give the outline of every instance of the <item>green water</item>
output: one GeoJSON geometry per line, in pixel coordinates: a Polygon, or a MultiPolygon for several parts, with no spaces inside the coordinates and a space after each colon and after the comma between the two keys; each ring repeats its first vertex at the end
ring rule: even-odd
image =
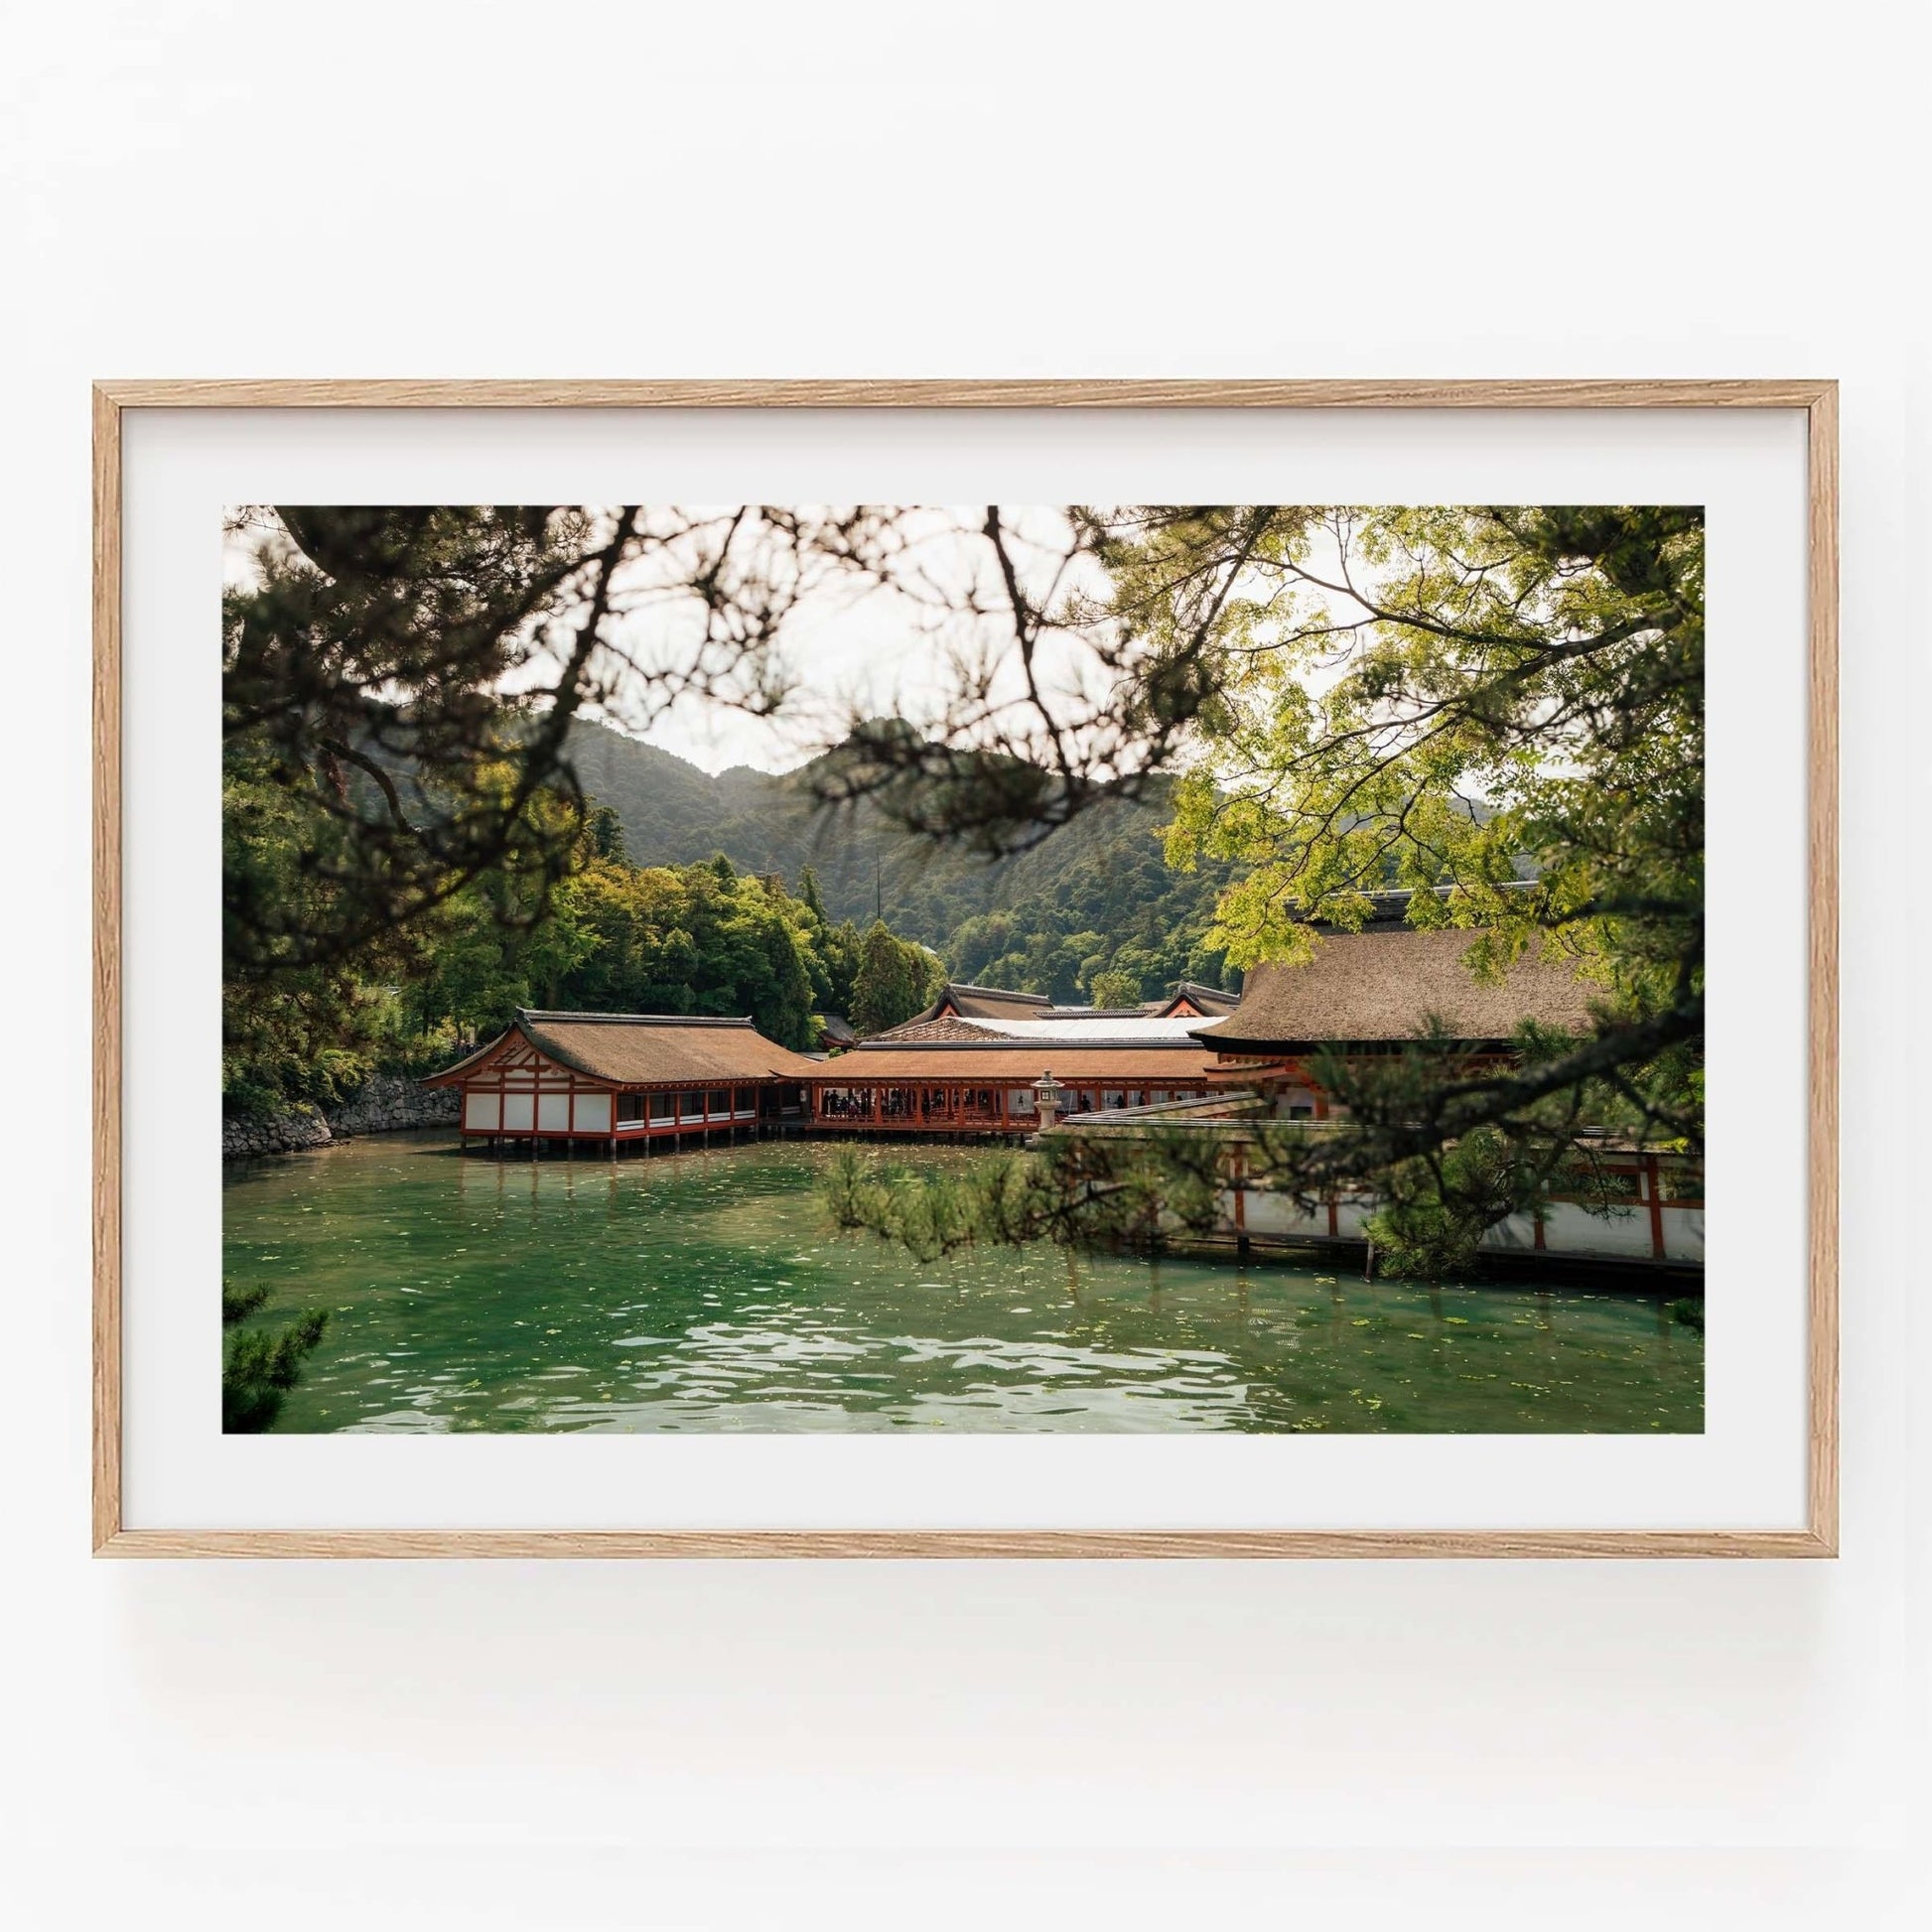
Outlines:
{"type": "MultiPolygon", "coordinates": [[[[327,1307],[330,1328],[278,1421],[277,1432],[488,1430],[763,1431],[913,1429],[1012,1431],[1696,1432],[1702,1428],[1703,1341],[1651,1299],[1570,1291],[1371,1285],[1301,1265],[990,1249],[923,1264],[872,1236],[834,1231],[814,1192],[827,1143],[770,1143],[644,1159],[500,1163],[456,1152],[444,1135],[391,1135],[231,1170],[224,1188],[225,1271],[230,1284],[272,1286],[271,1311],[327,1307]]],[[[905,1165],[971,1159],[962,1150],[893,1150],[905,1165]]]]}

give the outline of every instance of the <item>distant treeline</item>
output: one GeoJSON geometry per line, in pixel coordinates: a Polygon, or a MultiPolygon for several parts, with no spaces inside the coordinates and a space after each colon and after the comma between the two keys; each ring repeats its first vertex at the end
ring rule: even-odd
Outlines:
{"type": "Polygon", "coordinates": [[[1155,996],[1179,977],[1224,984],[1225,955],[1205,942],[1218,897],[1236,870],[1212,859],[1187,872],[1169,869],[1160,835],[1172,812],[1163,787],[1148,802],[1104,801],[1031,850],[989,862],[962,844],[940,848],[901,828],[869,800],[830,811],[818,805],[813,786],[820,760],[777,776],[741,766],[712,775],[674,756],[596,725],[578,723],[569,735],[568,754],[585,789],[621,817],[630,855],[641,864],[686,864],[721,851],[744,871],[798,881],[809,866],[832,918],[865,924],[882,915],[892,929],[938,952],[954,978],[1045,994],[1067,1004],[1097,998],[1095,986],[1131,1001],[1155,996]]]}
{"type": "Polygon", "coordinates": [[[518,907],[514,883],[499,873],[474,880],[369,957],[261,983],[231,978],[225,988],[224,1099],[232,1112],[273,1111],[296,1099],[326,1104],[344,1098],[376,1071],[423,1072],[503,1027],[518,1007],[752,1017],[765,1035],[796,1050],[816,1044],[815,1013],[843,1013],[865,1033],[895,1026],[929,1003],[945,975],[939,958],[881,924],[830,918],[809,868],[794,894],[779,877],[747,875],[722,854],[697,865],[640,867],[629,863],[615,812],[592,805],[569,874],[536,909],[518,907]]]}

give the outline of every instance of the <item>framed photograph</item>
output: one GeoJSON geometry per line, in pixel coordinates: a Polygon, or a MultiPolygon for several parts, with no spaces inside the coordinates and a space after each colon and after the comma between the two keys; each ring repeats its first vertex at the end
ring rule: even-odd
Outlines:
{"type": "Polygon", "coordinates": [[[95,387],[95,1549],[112,1555],[1821,1556],[1836,1552],[1836,386],[1793,382],[116,382],[95,387]]]}

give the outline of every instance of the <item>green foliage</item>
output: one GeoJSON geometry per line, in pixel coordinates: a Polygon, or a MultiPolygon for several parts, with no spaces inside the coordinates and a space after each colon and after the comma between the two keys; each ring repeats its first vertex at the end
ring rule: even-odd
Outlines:
{"type": "MultiPolygon", "coordinates": [[[[224,802],[224,959],[228,978],[267,981],[287,972],[358,962],[486,870],[516,879],[536,906],[563,872],[575,832],[575,783],[560,752],[584,683],[567,678],[540,716],[502,694],[532,654],[539,618],[585,562],[591,522],[575,512],[489,507],[287,507],[255,558],[255,579],[224,597],[222,637],[224,773],[252,790],[224,802]]],[[[606,585],[617,549],[599,555],[606,585]]]]}
{"type": "Polygon", "coordinates": [[[814,934],[807,909],[773,884],[738,875],[725,860],[674,870],[594,863],[575,876],[559,894],[561,918],[575,921],[588,940],[583,958],[557,977],[554,1005],[594,1011],[750,1015],[767,1036],[796,1049],[808,1045],[814,1003],[814,934]]]}
{"type": "Polygon", "coordinates": [[[866,1225],[867,1199],[865,1191],[872,1178],[872,1171],[865,1157],[857,1146],[847,1143],[836,1148],[819,1175],[821,1196],[836,1225],[848,1229],[866,1225]]]}
{"type": "Polygon", "coordinates": [[[299,1381],[304,1360],[319,1344],[327,1327],[328,1311],[309,1311],[276,1329],[249,1325],[270,1300],[270,1289],[260,1285],[250,1288],[223,1287],[221,1309],[224,1342],[222,1373],[222,1426],[224,1433],[260,1433],[273,1426],[287,1394],[299,1381]]]}
{"type": "Polygon", "coordinates": [[[1198,1147],[1159,1133],[1129,1138],[1048,1137],[1035,1152],[994,1149],[951,1171],[905,1170],[850,1145],[836,1149],[821,1174],[820,1194],[836,1226],[872,1231],[926,1261],[966,1245],[1040,1241],[1155,1249],[1176,1234],[1212,1230],[1224,1179],[1217,1159],[1201,1166],[1198,1147]]]}
{"type": "MultiPolygon", "coordinates": [[[[347,1099],[376,1071],[420,1074],[448,1060],[456,1047],[497,1032],[520,1007],[751,1017],[766,1036],[798,1050],[813,1045],[812,1013],[857,1008],[868,957],[874,1009],[904,1017],[928,1004],[942,971],[930,955],[880,927],[863,938],[850,920],[830,924],[808,896],[793,897],[779,879],[748,877],[723,856],[681,867],[638,867],[622,857],[622,834],[608,811],[594,804],[570,852],[570,871],[533,905],[528,885],[507,874],[487,871],[352,962],[285,970],[265,980],[233,976],[224,983],[224,1107],[233,1116],[272,1114],[300,1101],[327,1107],[347,1099]]],[[[230,833],[249,844],[257,863],[273,863],[277,846],[263,834],[271,812],[260,810],[230,833]]]]}
{"type": "Polygon", "coordinates": [[[1142,981],[1139,974],[1118,970],[1096,972],[1090,979],[1088,991],[1090,1003],[1099,1008],[1124,1008],[1138,1005],[1142,999],[1142,981]]]}
{"type": "Polygon", "coordinates": [[[506,1023],[517,1007],[751,1017],[766,1036],[797,1049],[811,1044],[811,1014],[827,1000],[840,951],[838,930],[827,931],[779,883],[742,876],[723,860],[677,868],[638,867],[584,850],[576,870],[556,891],[548,914],[526,931],[503,923],[482,899],[493,882],[483,882],[459,896],[440,924],[423,970],[406,999],[423,1026],[449,1021],[466,1036],[485,1036],[506,1023]]]}
{"type": "Polygon", "coordinates": [[[943,970],[926,950],[896,937],[883,922],[876,921],[864,937],[848,1018],[861,1036],[877,1034],[903,1023],[924,1009],[935,995],[943,970]]]}
{"type": "Polygon", "coordinates": [[[1383,1202],[1364,1224],[1381,1270],[1395,1276],[1438,1281],[1466,1274],[1474,1263],[1482,1235],[1511,1212],[1534,1204],[1524,1199],[1519,1168],[1502,1133],[1483,1127],[1451,1146],[1435,1161],[1411,1161],[1391,1170],[1382,1181],[1383,1202]]]}
{"type": "Polygon", "coordinates": [[[1042,1192],[1051,1203],[1046,1232],[1059,1241],[1156,1249],[1174,1234],[1206,1234],[1217,1229],[1225,1180],[1224,1152],[1218,1145],[1157,1129],[1135,1134],[1083,1137],[1072,1133],[1047,1137],[1038,1158],[1042,1192]]]}
{"type": "Polygon", "coordinates": [[[597,803],[586,814],[586,833],[590,849],[597,858],[609,861],[622,861],[627,857],[622,820],[611,806],[597,803]]]}
{"type": "MultiPolygon", "coordinates": [[[[1319,921],[1358,928],[1383,889],[1406,888],[1412,924],[1473,928],[1472,971],[1493,979],[1526,951],[1562,961],[1602,990],[1588,1038],[1525,1035],[1518,1065],[1474,1076],[1464,1060],[1429,1041],[1387,1063],[1327,1061],[1320,1074],[1347,1125],[1330,1142],[1288,1150],[1293,1184],[1356,1175],[1403,1181],[1406,1162],[1463,1144],[1482,1126],[1499,1127],[1517,1197],[1537,1195],[1582,1128],[1611,1128],[1652,1145],[1700,1148],[1704,1121],[1704,523],[1701,510],[1668,506],[1493,507],[1271,512],[1259,527],[1237,511],[1220,545],[1251,544],[1240,585],[1216,613],[1205,649],[1222,667],[1217,697],[1200,715],[1204,752],[1177,791],[1167,851],[1172,864],[1233,863],[1241,874],[1221,895],[1211,938],[1238,964],[1307,959],[1319,921]]],[[[1465,1241],[1420,1198],[1391,1225],[1391,1243],[1429,1263],[1465,1241]]],[[[1120,594],[1172,563],[1173,535],[1156,512],[1136,539],[1117,547],[1120,594]]]]}
{"type": "Polygon", "coordinates": [[[1377,891],[1412,888],[1411,919],[1481,928],[1476,967],[1494,973],[1528,947],[1584,964],[1630,1014],[1655,1014],[1701,990],[1703,876],[1703,517],[1695,508],[1540,508],[1339,511],[1319,527],[1354,572],[1352,597],[1314,600],[1307,512],[1283,515],[1252,598],[1230,598],[1218,621],[1229,661],[1205,756],[1180,787],[1167,845],[1171,862],[1235,861],[1244,876],[1222,896],[1212,936],[1238,964],[1306,957],[1312,919],[1359,926],[1377,891]],[[1334,602],[1359,623],[1337,650],[1334,602]]]}
{"type": "Polygon", "coordinates": [[[973,1243],[1028,1241],[1050,1231],[1054,1220],[1053,1182],[1048,1167],[1037,1158],[1006,1150],[989,1153],[957,1173],[894,1168],[850,1145],[837,1148],[821,1174],[820,1194],[836,1226],[849,1230],[865,1229],[901,1245],[919,1261],[929,1261],[973,1243]]]}
{"type": "MultiPolygon", "coordinates": [[[[779,873],[810,887],[827,929],[850,923],[857,940],[880,906],[894,932],[938,951],[955,979],[1041,993],[1069,1005],[1091,997],[1091,972],[1111,970],[1134,976],[1150,996],[1180,977],[1223,984],[1224,955],[1207,940],[1217,897],[1235,868],[1210,858],[1188,873],[1169,870],[1161,834],[1172,793],[1165,780],[1150,787],[1146,800],[1105,800],[1030,850],[992,859],[964,848],[934,847],[899,826],[871,798],[831,812],[816,795],[836,752],[784,775],[736,768],[713,776],[658,749],[582,722],[570,734],[569,751],[587,791],[621,811],[629,853],[652,864],[688,864],[722,849],[743,870],[779,873]]],[[[850,1014],[849,990],[829,996],[831,1010],[850,1014]]]]}

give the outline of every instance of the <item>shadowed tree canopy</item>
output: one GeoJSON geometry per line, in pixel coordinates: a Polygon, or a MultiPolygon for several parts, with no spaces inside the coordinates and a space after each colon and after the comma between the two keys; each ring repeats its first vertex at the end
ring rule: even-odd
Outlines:
{"type": "Polygon", "coordinates": [[[537,918],[568,864],[584,803],[565,746],[573,719],[591,712],[624,729],[642,731],[682,699],[768,713],[786,696],[774,642],[783,620],[832,573],[867,575],[891,546],[894,513],[564,507],[283,507],[237,513],[230,534],[249,543],[249,572],[223,599],[223,722],[229,836],[224,853],[224,935],[229,974],[258,980],[349,959],[387,942],[486,870],[518,882],[504,915],[537,918]],[[669,627],[638,621],[673,608],[669,627]]]}
{"type": "Polygon", "coordinates": [[[1476,927],[1473,969],[1491,976],[1528,948],[1565,959],[1601,990],[1588,1037],[1523,1035],[1512,1067],[1475,1069],[1424,1028],[1408,1052],[1366,1061],[1335,1052],[1318,1069],[1348,1121],[1323,1137],[1277,1135],[1260,1153],[1276,1183],[1303,1193],[1373,1174],[1398,1206],[1485,1223],[1540,1199],[1588,1128],[1702,1148],[1704,995],[1704,516],[1695,506],[1503,506],[1450,508],[1150,507],[1072,512],[1068,557],[1087,559],[1103,584],[1039,598],[1013,587],[1008,701],[990,721],[985,676],[912,733],[877,737],[863,778],[888,805],[911,789],[921,829],[998,848],[1022,843],[1172,764],[1183,773],[1167,842],[1171,865],[1236,864],[1209,937],[1234,965],[1305,959],[1324,927],[1359,927],[1386,891],[1405,888],[1412,922],[1476,927]],[[1109,700],[1057,698],[1030,669],[1051,638],[1084,655],[1109,700]]]}

